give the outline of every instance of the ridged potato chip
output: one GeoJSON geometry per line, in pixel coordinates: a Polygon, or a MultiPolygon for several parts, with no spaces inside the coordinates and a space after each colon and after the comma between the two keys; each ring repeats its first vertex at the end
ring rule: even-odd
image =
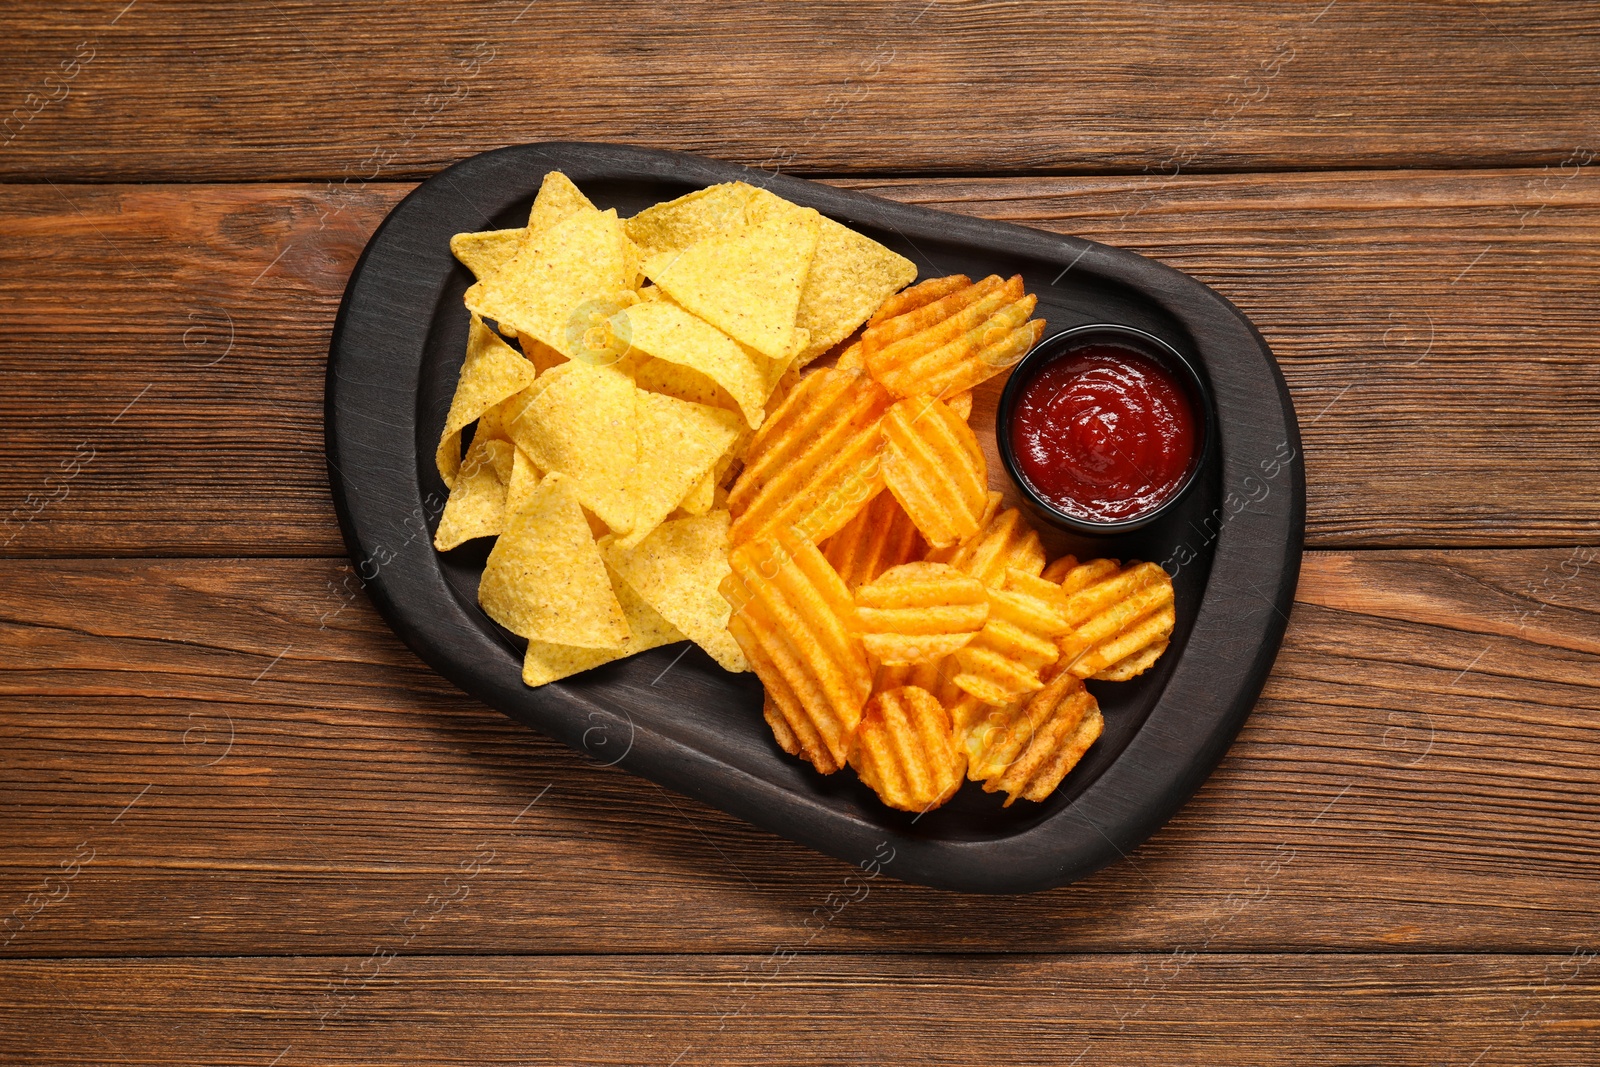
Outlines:
{"type": "Polygon", "coordinates": [[[1038,576],[1045,567],[1046,557],[1038,535],[1017,508],[998,511],[1001,493],[990,492],[978,533],[957,544],[931,552],[925,557],[931,561],[945,562],[995,588],[1005,585],[1007,571],[1013,569],[1038,576]]]}
{"type": "Polygon", "coordinates": [[[933,549],[945,547],[976,533],[988,498],[986,459],[972,429],[945,404],[929,397],[914,397],[896,403],[884,414],[882,427],[885,444],[883,480],[933,549]]]}
{"type": "Polygon", "coordinates": [[[1175,623],[1174,593],[1170,577],[1158,564],[1145,562],[1121,567],[1114,560],[1096,559],[1070,569],[1060,584],[1067,597],[1066,615],[1070,630],[1059,642],[1066,670],[1079,677],[1125,682],[1149,668],[1166,648],[1175,623]]]}
{"type": "Polygon", "coordinates": [[[959,670],[954,679],[955,686],[989,704],[1003,704],[1043,687],[1040,672],[1060,657],[1056,641],[1068,628],[1063,598],[1056,585],[1019,571],[1009,571],[1006,589],[986,589],[990,604],[990,615],[981,633],[953,655],[959,670]]]}
{"type": "Polygon", "coordinates": [[[793,735],[802,755],[825,774],[838,770],[844,763],[873,682],[864,647],[851,626],[855,608],[849,591],[813,543],[783,531],[776,537],[736,545],[730,554],[731,575],[723,582],[722,591],[732,608],[728,626],[793,735]]]}
{"type": "Polygon", "coordinates": [[[719,587],[731,572],[728,560],[729,516],[724,510],[705,515],[664,522],[632,549],[615,542],[604,549],[608,565],[644,600],[682,634],[699,645],[725,669],[737,673],[751,669],[726,626],[732,609],[719,587]]]}
{"type": "Polygon", "coordinates": [[[744,460],[744,469],[729,492],[729,506],[734,518],[731,536],[735,544],[767,535],[778,529],[795,528],[817,543],[837,532],[882,489],[880,420],[890,401],[883,389],[860,373],[825,368],[806,375],[765,422],[752,441],[744,460]]]}
{"type": "Polygon", "coordinates": [[[1041,320],[1027,321],[1038,300],[1033,294],[1025,294],[1020,274],[1004,282],[994,275],[868,327],[859,342],[866,369],[898,398],[919,395],[951,397],[971,389],[1019,361],[1042,335],[1045,323],[1041,320]]]}
{"type": "Polygon", "coordinates": [[[819,547],[848,586],[853,589],[874,579],[889,568],[923,559],[925,546],[918,529],[891,493],[879,492],[854,518],[819,547]]]}
{"type": "Polygon", "coordinates": [[[1081,680],[1063,670],[1030,698],[1007,706],[988,709],[988,714],[969,725],[964,735],[968,779],[982,782],[985,792],[1005,791],[1007,807],[1019,797],[1038,803],[1047,799],[1103,731],[1103,718],[1094,696],[1088,693],[1081,680]]]}
{"type": "Polygon", "coordinates": [[[535,366],[507,344],[474,315],[470,320],[467,349],[436,454],[436,466],[446,486],[453,486],[461,461],[460,441],[463,430],[490,409],[533,384],[537,374],[535,366]]]}
{"type": "Polygon", "coordinates": [[[479,584],[478,601],[490,618],[520,636],[550,643],[600,649],[623,648],[631,632],[570,480],[552,473],[524,498],[520,512],[507,516],[505,528],[489,555],[479,584]]]}
{"type": "Polygon", "coordinates": [[[886,299],[868,320],[869,327],[888,319],[895,318],[953,293],[970,285],[972,280],[963,274],[925,280],[886,299]]]}
{"type": "Polygon", "coordinates": [[[954,738],[949,715],[934,696],[921,688],[908,686],[874,696],[864,709],[849,759],[859,776],[889,807],[920,813],[936,808],[952,797],[962,783],[966,759],[954,738]]]}
{"type": "Polygon", "coordinates": [[[855,591],[857,626],[868,653],[880,663],[891,667],[937,661],[969,643],[983,627],[989,615],[989,603],[983,583],[943,563],[912,562],[891,568],[855,591]]]}

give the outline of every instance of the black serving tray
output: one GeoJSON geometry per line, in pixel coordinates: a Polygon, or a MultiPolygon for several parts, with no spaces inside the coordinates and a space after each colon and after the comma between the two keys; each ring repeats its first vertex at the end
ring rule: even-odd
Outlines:
{"type": "MultiPolygon", "coordinates": [[[[1296,585],[1304,524],[1304,484],[1296,419],[1281,375],[1260,333],[1227,300],[1187,275],[1132,253],[1075,238],[925,209],[686,154],[600,144],[548,143],[500,149],[466,159],[426,181],[396,206],[371,239],[349,280],[330,344],[326,399],[326,446],[333,492],[346,543],[373,602],[419,657],[465,691],[552,738],[824,852],[911,882],[971,891],[1025,893],[1082,878],[1139,845],[1193,793],[1219,760],[1260,692],[1280,644],[1296,585]],[[1096,545],[1042,529],[1051,551],[1164,561],[1175,574],[1177,625],[1170,650],[1152,670],[1128,684],[1090,682],[1106,718],[1105,733],[1050,801],[1003,806],[971,782],[944,808],[916,817],[886,808],[848,771],[825,777],[777,749],[761,716],[762,687],[752,674],[726,674],[694,645],[667,646],[533,690],[520,681],[521,642],[494,625],[476,605],[476,584],[488,549],[480,541],[441,556],[430,543],[446,494],[432,458],[464,353],[468,318],[461,298],[472,277],[448,253],[452,233],[522,225],[544,173],[563,170],[599,206],[627,214],[709,184],[742,179],[825,213],[915,260],[923,277],[1022,273],[1053,333],[1085,323],[1121,323],[1152,332],[1198,363],[1211,386],[1218,434],[1202,479],[1178,512],[1134,534],[1096,545]]],[[[994,452],[993,415],[1003,375],[981,391],[971,420],[990,453],[993,486],[1005,479],[994,452]]]]}

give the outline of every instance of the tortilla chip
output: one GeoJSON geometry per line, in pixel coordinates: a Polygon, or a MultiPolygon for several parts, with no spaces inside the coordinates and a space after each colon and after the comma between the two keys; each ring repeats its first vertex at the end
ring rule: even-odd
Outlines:
{"type": "Polygon", "coordinates": [[[679,252],[704,239],[736,230],[744,225],[746,206],[757,190],[746,183],[734,182],[710,186],[643,210],[625,222],[625,230],[645,258],[664,252],[679,252]]]}
{"type": "Polygon", "coordinates": [[[659,252],[645,261],[644,271],[671,300],[740,342],[773,359],[788,357],[795,349],[797,308],[818,239],[820,216],[811,209],[781,213],[736,232],[708,237],[680,252],[659,252]]]}
{"type": "Polygon", "coordinates": [[[654,358],[647,358],[632,366],[635,383],[641,388],[693,403],[697,403],[737,412],[739,407],[723,388],[704,374],[688,367],[654,358]]]}
{"type": "Polygon", "coordinates": [[[434,544],[439,551],[447,551],[471,539],[500,533],[503,527],[507,495],[507,482],[514,465],[515,445],[481,432],[476,434],[456,477],[435,533],[434,544]]]}
{"type": "MultiPolygon", "coordinates": [[[[634,529],[635,506],[625,488],[640,456],[640,420],[636,412],[636,396],[644,396],[626,374],[613,367],[594,367],[574,361],[556,369],[535,383],[535,391],[546,376],[553,379],[524,406],[520,414],[507,429],[511,437],[540,469],[567,476],[579,500],[612,530],[622,534],[634,529]]],[[[671,503],[680,500],[692,482],[691,478],[679,488],[671,503]]]]}
{"type": "Polygon", "coordinates": [[[627,336],[633,349],[657,359],[699,371],[721,386],[737,404],[751,429],[758,427],[764,417],[764,403],[767,393],[766,375],[768,360],[756,353],[750,353],[720,331],[673,303],[658,300],[639,304],[619,314],[614,331],[618,337],[627,336]]]}
{"type": "Polygon", "coordinates": [[[460,439],[462,430],[494,406],[531,385],[536,377],[535,367],[503,341],[477,317],[473,316],[470,324],[466,355],[436,454],[436,465],[447,486],[452,486],[461,461],[460,439]]]}
{"type": "Polygon", "coordinates": [[[479,280],[500,269],[513,258],[521,246],[527,231],[521,228],[461,233],[451,236],[450,249],[455,258],[469,269],[479,280]]]}
{"type": "Polygon", "coordinates": [[[738,438],[741,418],[732,412],[639,390],[636,397],[637,451],[638,460],[625,485],[624,494],[633,507],[633,523],[617,543],[624,548],[632,548],[660,524],[738,438]]]}
{"type": "Polygon", "coordinates": [[[522,449],[512,444],[512,465],[510,474],[506,481],[505,507],[508,515],[517,514],[524,508],[527,497],[539,486],[544,474],[522,449]]]}
{"type": "Polygon", "coordinates": [[[679,503],[678,509],[692,516],[703,516],[713,507],[721,458],[718,463],[701,478],[679,503]]]}
{"type": "Polygon", "coordinates": [[[539,686],[645,650],[684,640],[685,636],[663,618],[624,581],[611,572],[613,590],[629,627],[630,635],[621,648],[613,650],[601,650],[530,640],[525,655],[522,674],[524,683],[530,686],[539,686]]]}
{"type": "Polygon", "coordinates": [[[490,553],[479,584],[478,601],[490,617],[514,633],[534,640],[599,649],[620,649],[631,633],[571,481],[553,472],[522,499],[520,509],[508,516],[506,527],[490,553]]]}
{"type": "Polygon", "coordinates": [[[537,233],[548,229],[581,211],[597,211],[595,207],[561,171],[549,171],[544,177],[529,216],[527,227],[528,233],[537,233]]]}
{"type": "Polygon", "coordinates": [[[665,522],[630,550],[614,543],[604,551],[609,565],[649,604],[682,633],[701,646],[727,670],[737,672],[751,669],[727,627],[732,607],[719,590],[720,583],[732,573],[728,558],[730,517],[726,511],[665,522]]]}
{"type": "Polygon", "coordinates": [[[637,255],[623,233],[615,212],[579,211],[540,233],[531,233],[518,254],[501,270],[471,286],[465,294],[465,305],[479,314],[532,337],[572,359],[581,355],[586,332],[594,325],[586,313],[599,304],[610,308],[600,321],[635,299],[631,291],[637,274],[637,255]]]}

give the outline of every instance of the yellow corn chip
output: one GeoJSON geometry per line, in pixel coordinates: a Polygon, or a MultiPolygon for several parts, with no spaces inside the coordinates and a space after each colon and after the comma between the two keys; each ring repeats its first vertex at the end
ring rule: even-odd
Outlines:
{"type": "Polygon", "coordinates": [[[711,186],[643,210],[625,222],[626,233],[646,258],[664,252],[679,252],[706,238],[728,233],[745,225],[745,207],[758,190],[742,181],[711,186]]]}
{"type": "Polygon", "coordinates": [[[756,355],[762,362],[758,365],[740,345],[714,327],[673,303],[657,300],[638,304],[620,313],[615,321],[614,332],[619,338],[627,337],[634,351],[700,372],[721,386],[738,405],[750,428],[758,427],[764,417],[764,404],[768,391],[766,379],[766,358],[756,355]]]}
{"type": "Polygon", "coordinates": [[[662,523],[631,550],[614,543],[605,550],[608,563],[654,610],[731,672],[751,669],[727,627],[731,606],[718,590],[721,582],[730,575],[728,530],[730,521],[726,510],[662,523]]]}
{"type": "Polygon", "coordinates": [[[740,342],[773,359],[789,358],[796,348],[796,316],[800,297],[816,246],[821,217],[808,209],[802,212],[779,215],[739,231],[708,237],[680,252],[659,252],[645,261],[644,271],[671,300],[740,342]]]}
{"type": "Polygon", "coordinates": [[[723,409],[683,401],[663,395],[636,390],[637,462],[620,491],[632,509],[632,520],[625,533],[608,519],[607,523],[619,532],[619,545],[627,549],[636,545],[655,529],[716,463],[736,439],[740,426],[739,416],[723,409]]]}
{"type": "Polygon", "coordinates": [[[482,279],[500,269],[513,258],[521,246],[527,231],[521,228],[488,231],[460,233],[451,237],[450,246],[453,255],[474,274],[475,278],[482,279]]]}
{"type": "Polygon", "coordinates": [[[536,373],[534,366],[503,341],[477,317],[473,316],[470,323],[467,350],[436,455],[436,465],[447,486],[452,486],[461,461],[460,440],[462,430],[493,407],[532,384],[536,373]]]}
{"type": "Polygon", "coordinates": [[[523,509],[527,498],[539,485],[544,474],[521,448],[512,444],[512,467],[506,483],[505,508],[508,515],[517,514],[523,509]]]}
{"type": "MultiPolygon", "coordinates": [[[[639,459],[639,438],[636,396],[643,396],[628,376],[614,367],[595,367],[573,361],[536,380],[535,391],[546,377],[555,379],[537,392],[507,429],[510,435],[541,470],[566,475],[582,504],[597,515],[612,530],[622,534],[633,529],[635,506],[624,488],[639,459]]],[[[673,504],[689,487],[685,483],[673,504]]]]}
{"type": "Polygon", "coordinates": [[[691,516],[701,516],[707,514],[713,506],[717,487],[717,465],[710,469],[679,503],[678,508],[691,516]]]}
{"type": "Polygon", "coordinates": [[[738,412],[738,406],[723,388],[704,374],[689,367],[654,358],[646,358],[637,363],[629,361],[636,383],[640,388],[674,397],[678,399],[738,412]]]}
{"type": "Polygon", "coordinates": [[[491,437],[480,430],[475,436],[455,479],[437,528],[434,541],[437,550],[447,551],[473,538],[499,534],[503,527],[507,496],[507,480],[499,471],[512,462],[515,446],[507,441],[491,437]]]}
{"type": "Polygon", "coordinates": [[[527,228],[528,232],[536,234],[550,228],[581,211],[597,211],[595,207],[561,171],[549,171],[544,177],[530,213],[527,228]]]}
{"type": "Polygon", "coordinates": [[[468,307],[480,315],[508,325],[522,335],[529,335],[573,359],[586,354],[586,335],[633,299],[632,288],[637,271],[636,254],[626,239],[614,211],[600,212],[578,211],[541,233],[531,233],[519,252],[503,269],[469,287],[464,298],[468,307]]]}
{"type": "Polygon", "coordinates": [[[525,655],[522,675],[525,685],[539,686],[649,649],[684,640],[684,635],[664,619],[627,584],[613,573],[613,589],[629,627],[630,635],[621,648],[612,650],[591,649],[530,640],[525,655]]]}
{"type": "Polygon", "coordinates": [[[598,649],[617,649],[624,645],[631,633],[571,481],[558,474],[549,474],[522,501],[522,509],[508,517],[506,527],[488,557],[478,591],[479,603],[490,617],[517,635],[540,641],[598,649]]]}

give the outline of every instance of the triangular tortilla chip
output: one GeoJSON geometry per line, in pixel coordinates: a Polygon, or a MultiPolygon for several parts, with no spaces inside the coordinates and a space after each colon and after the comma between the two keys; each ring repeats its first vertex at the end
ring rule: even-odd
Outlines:
{"type": "MultiPolygon", "coordinates": [[[[570,478],[579,500],[612,530],[624,534],[633,528],[636,509],[626,487],[639,459],[639,426],[635,398],[643,395],[626,374],[613,367],[595,367],[574,361],[548,372],[531,387],[535,394],[505,430],[541,470],[560,473],[570,478]],[[553,380],[540,391],[540,383],[548,378],[553,380]]],[[[687,482],[672,500],[674,504],[688,488],[687,482]]]]}
{"type": "Polygon", "coordinates": [[[817,243],[820,216],[809,208],[776,215],[736,232],[709,237],[680,252],[657,253],[645,262],[645,272],[670,299],[735,339],[771,358],[785,357],[794,350],[797,306],[817,243]]]}
{"type": "Polygon", "coordinates": [[[728,561],[730,517],[725,510],[663,523],[631,550],[614,543],[604,550],[608,562],[624,581],[671,624],[702,647],[727,670],[738,672],[751,669],[727,628],[731,608],[718,586],[732,572],[728,561]]]}
{"type": "Polygon", "coordinates": [[[629,639],[630,631],[571,481],[558,474],[548,475],[522,499],[520,509],[507,517],[506,527],[488,556],[478,591],[479,603],[490,617],[514,633],[530,639],[589,648],[618,649],[629,639]]]}
{"type": "Polygon", "coordinates": [[[520,248],[527,231],[522,228],[489,231],[460,233],[451,237],[450,246],[453,255],[474,274],[475,278],[481,279],[498,270],[511,260],[520,248]]]}
{"type": "Polygon", "coordinates": [[[466,354],[436,455],[436,465],[447,486],[452,486],[461,461],[460,439],[462,430],[489,409],[531,385],[537,375],[534,366],[503,341],[477,317],[471,318],[466,354]]]}
{"type": "Polygon", "coordinates": [[[634,507],[633,524],[618,542],[623,548],[632,547],[657,527],[737,439],[743,422],[736,413],[639,390],[636,400],[638,435],[638,462],[627,481],[624,492],[634,507]]]}
{"type": "Polygon", "coordinates": [[[745,209],[757,189],[741,181],[710,186],[643,210],[623,223],[627,234],[645,257],[664,252],[679,252],[706,238],[736,230],[745,224],[745,209]]]}
{"type": "Polygon", "coordinates": [[[535,234],[546,230],[581,210],[596,211],[595,207],[563,172],[551,171],[544,176],[529,215],[527,231],[535,234]]]}
{"type": "Polygon", "coordinates": [[[716,464],[695,485],[678,504],[678,509],[692,516],[705,515],[713,507],[718,470],[716,464]]]}
{"type": "Polygon", "coordinates": [[[636,299],[631,292],[637,275],[637,255],[623,233],[615,212],[579,211],[541,233],[531,233],[518,254],[502,269],[472,285],[465,294],[465,304],[476,313],[515,329],[520,335],[528,335],[575,359],[592,324],[585,313],[596,303],[606,307],[606,317],[636,299]]]}
{"type": "Polygon", "coordinates": [[[503,527],[507,495],[507,475],[513,470],[515,446],[505,440],[492,437],[480,430],[475,436],[456,477],[440,519],[434,540],[435,548],[445,552],[471,539],[500,533],[503,527]]]}
{"type": "Polygon", "coordinates": [[[675,304],[661,300],[640,303],[622,312],[612,320],[614,334],[634,350],[664,361],[696,370],[719,384],[737,404],[751,429],[758,428],[765,414],[767,358],[750,352],[717,329],[675,304]]]}
{"type": "Polygon", "coordinates": [[[618,650],[601,650],[529,640],[522,674],[524,683],[530,686],[539,686],[645,650],[684,640],[685,636],[663,618],[613,572],[613,589],[630,629],[630,636],[618,650]]]}

